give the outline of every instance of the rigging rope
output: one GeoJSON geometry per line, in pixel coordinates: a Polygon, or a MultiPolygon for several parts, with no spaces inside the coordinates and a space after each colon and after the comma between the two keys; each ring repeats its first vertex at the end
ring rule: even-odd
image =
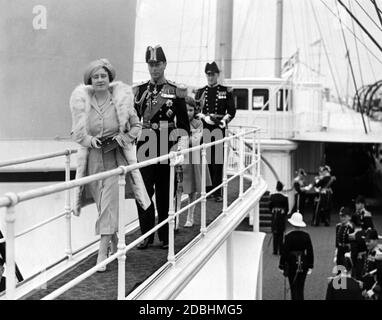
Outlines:
{"type": "Polygon", "coordinates": [[[370,1],[374,4],[377,14],[377,15],[381,24],[382,27],[382,21],[381,12],[378,7],[376,0],[372,0],[370,1]]]}
{"type": "MultiPolygon", "coordinates": [[[[202,61],[202,56],[203,38],[203,32],[204,24],[205,10],[205,6],[206,2],[204,0],[202,3],[202,11],[201,24],[200,29],[201,27],[200,36],[199,54],[199,61],[201,61],[202,61]]],[[[201,74],[201,63],[199,62],[198,65],[198,74],[201,74]]]]}
{"type": "MultiPolygon", "coordinates": [[[[361,28],[368,36],[372,41],[378,48],[382,53],[382,48],[379,44],[375,39],[363,25],[352,13],[347,7],[341,0],[337,0],[339,4],[343,7],[352,18],[361,28]]],[[[321,2],[323,1],[321,0],[320,0],[321,2]]]]}
{"type": "MultiPolygon", "coordinates": [[[[364,120],[363,108],[361,105],[360,98],[358,92],[358,87],[356,81],[353,67],[350,55],[344,30],[342,23],[342,20],[340,14],[339,8],[337,3],[336,1],[336,5],[338,16],[339,22],[340,22],[342,34],[347,55],[350,68],[354,86],[355,87],[356,95],[358,106],[359,107],[365,132],[365,134],[368,134],[368,131],[367,131],[365,119],[364,120]]],[[[337,0],[337,1],[341,3],[341,0],[337,0]]]]}
{"type": "Polygon", "coordinates": [[[381,32],[382,30],[382,29],[375,21],[371,16],[359,2],[360,1],[356,0],[355,1],[357,4],[369,18],[375,25],[381,32]]]}
{"type": "Polygon", "coordinates": [[[322,42],[324,50],[328,63],[329,68],[333,81],[336,91],[338,100],[342,107],[342,100],[340,94],[338,85],[333,71],[332,64],[331,64],[327,48],[323,35],[319,22],[317,14],[314,8],[312,0],[310,0],[310,4],[313,12],[314,17],[322,42]]]}
{"type": "MultiPolygon", "coordinates": [[[[360,75],[362,87],[365,85],[364,81],[361,64],[360,57],[360,55],[357,41],[355,37],[356,33],[355,29],[354,20],[352,20],[352,27],[354,35],[354,39],[357,56],[358,64],[360,75]]],[[[349,9],[352,10],[352,6],[350,0],[348,0],[349,5],[349,9]]],[[[343,28],[342,25],[341,27],[343,28]]],[[[349,57],[350,59],[350,56],[349,57]]]]}
{"type": "MultiPolygon", "coordinates": [[[[183,25],[185,13],[185,0],[183,0],[182,5],[182,9],[181,22],[180,31],[178,47],[178,58],[177,60],[179,61],[181,47],[182,41],[183,25]]],[[[176,66],[176,72],[175,70],[176,80],[177,78],[179,66],[179,63],[177,63],[176,66]]]]}
{"type": "MultiPolygon", "coordinates": [[[[368,48],[366,44],[357,37],[356,37],[359,42],[363,45],[378,62],[382,64],[382,60],[381,60],[368,48]]],[[[321,3],[328,9],[331,14],[337,18],[337,16],[327,5],[323,0],[320,0],[321,3]]],[[[345,24],[343,23],[344,26],[353,34],[352,30],[345,24]]]]}
{"type": "MultiPolygon", "coordinates": [[[[368,50],[366,50],[366,53],[367,57],[371,72],[373,74],[374,82],[378,81],[377,80],[376,74],[375,73],[374,68],[372,64],[370,54],[368,50]]],[[[360,36],[362,39],[362,41],[365,41],[364,35],[361,31],[360,36]]]]}

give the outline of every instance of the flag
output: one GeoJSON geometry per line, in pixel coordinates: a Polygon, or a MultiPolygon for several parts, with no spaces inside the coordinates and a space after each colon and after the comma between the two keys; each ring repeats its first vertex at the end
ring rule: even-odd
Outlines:
{"type": "Polygon", "coordinates": [[[289,71],[294,68],[297,63],[298,63],[299,57],[299,51],[296,51],[283,65],[282,70],[282,74],[283,74],[289,71]]]}

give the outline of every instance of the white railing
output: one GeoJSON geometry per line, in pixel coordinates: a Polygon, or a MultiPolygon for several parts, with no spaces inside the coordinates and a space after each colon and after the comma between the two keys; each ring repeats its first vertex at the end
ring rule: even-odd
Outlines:
{"type": "MultiPolygon", "coordinates": [[[[228,204],[228,183],[238,177],[240,181],[239,198],[234,202],[243,200],[244,180],[244,173],[251,170],[252,183],[251,187],[255,188],[260,179],[260,140],[258,136],[259,128],[247,129],[233,135],[217,141],[176,152],[129,166],[124,166],[105,172],[70,181],[70,154],[75,152],[66,151],[66,181],[58,184],[43,187],[18,193],[7,193],[4,197],[0,197],[0,207],[6,207],[6,259],[7,263],[6,274],[6,299],[14,299],[16,291],[15,266],[15,238],[44,225],[64,215],[67,217],[67,244],[66,255],[70,258],[73,253],[71,247],[71,223],[70,218],[72,211],[70,203],[70,189],[113,176],[119,176],[119,208],[123,208],[125,185],[125,177],[128,172],[150,165],[170,160],[169,217],[126,246],[124,234],[124,216],[119,209],[119,224],[118,229],[119,239],[117,252],[79,276],[42,299],[47,300],[54,299],[73,287],[113,261],[118,258],[118,299],[125,299],[125,263],[126,253],[167,223],[169,224],[169,237],[168,260],[172,265],[176,264],[174,244],[175,219],[197,203],[201,202],[201,235],[205,235],[207,231],[206,222],[206,199],[218,189],[223,188],[223,215],[227,212],[228,204]],[[174,186],[175,166],[182,164],[184,155],[196,151],[201,151],[202,161],[202,186],[201,197],[176,212],[174,208],[174,186]],[[16,208],[18,203],[63,191],[67,192],[64,212],[16,235],[14,229],[16,218],[16,208]],[[224,144],[223,183],[207,193],[206,188],[206,181],[207,149],[220,144],[224,144]],[[231,177],[227,178],[228,156],[228,143],[235,140],[239,141],[240,155],[239,170],[231,177]],[[244,166],[245,148],[245,136],[252,136],[252,149],[251,162],[248,166],[244,166]]],[[[254,230],[258,230],[259,226],[254,226],[254,230]]]]}
{"type": "MultiPolygon", "coordinates": [[[[71,229],[71,213],[72,213],[70,201],[70,190],[67,190],[65,194],[65,204],[64,211],[61,213],[44,221],[14,235],[14,242],[16,238],[18,238],[31,232],[49,223],[57,220],[63,217],[67,218],[66,219],[66,243],[65,258],[71,259],[73,254],[72,250],[71,229]]],[[[2,168],[31,162],[49,159],[65,156],[65,180],[66,182],[70,181],[70,173],[71,155],[77,153],[77,149],[66,149],[66,150],[34,156],[4,161],[0,162],[0,168],[2,168]]],[[[48,266],[43,270],[46,270],[55,265],[64,259],[61,259],[50,266],[48,266]]],[[[6,242],[6,236],[0,239],[0,243],[6,242]]],[[[7,263],[7,269],[12,268],[12,266],[8,267],[9,263],[7,263]]],[[[25,281],[29,281],[27,280],[30,278],[22,280],[25,281]]],[[[14,259],[14,255],[13,253],[13,261],[14,259]]],[[[13,270],[16,264],[14,264],[13,270]]],[[[9,273],[7,270],[7,276],[9,273]]],[[[35,275],[33,275],[31,278],[33,278],[35,275]]],[[[8,227],[6,231],[8,232],[8,227]]]]}

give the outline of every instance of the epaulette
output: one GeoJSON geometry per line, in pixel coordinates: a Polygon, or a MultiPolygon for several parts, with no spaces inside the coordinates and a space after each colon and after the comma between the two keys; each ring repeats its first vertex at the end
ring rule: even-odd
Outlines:
{"type": "Polygon", "coordinates": [[[149,79],[148,81],[144,81],[138,84],[136,84],[132,86],[133,94],[136,95],[138,93],[139,89],[142,85],[147,85],[149,83],[149,79]]]}

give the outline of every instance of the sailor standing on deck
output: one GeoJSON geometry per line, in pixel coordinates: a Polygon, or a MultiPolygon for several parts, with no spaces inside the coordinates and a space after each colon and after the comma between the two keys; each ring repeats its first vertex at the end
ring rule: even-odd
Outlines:
{"type": "MultiPolygon", "coordinates": [[[[195,96],[198,105],[199,111],[197,118],[202,120],[204,129],[203,142],[207,143],[219,140],[224,138],[226,134],[226,129],[229,122],[235,117],[236,111],[233,95],[229,88],[218,83],[218,79],[220,72],[216,62],[207,63],[205,69],[208,85],[198,90],[195,96]]],[[[209,169],[212,181],[212,187],[207,188],[208,191],[213,189],[222,183],[224,154],[223,151],[223,143],[208,150],[209,169]]],[[[220,189],[208,198],[215,197],[215,201],[222,202],[221,189],[220,189]]]]}
{"type": "Polygon", "coordinates": [[[370,229],[368,228],[374,229],[374,225],[371,212],[369,212],[366,208],[366,202],[365,198],[361,195],[358,195],[355,201],[355,209],[356,209],[354,218],[353,219],[357,217],[360,220],[362,228],[365,230],[370,229]]]}
{"type": "Polygon", "coordinates": [[[279,268],[283,273],[285,277],[288,277],[291,291],[291,300],[304,300],[304,287],[306,276],[307,274],[311,274],[313,268],[314,258],[312,243],[309,234],[299,229],[306,227],[306,225],[301,214],[297,212],[295,212],[288,221],[294,228],[294,230],[285,235],[285,239],[279,264],[279,268]]]}
{"type": "Polygon", "coordinates": [[[273,237],[273,254],[276,255],[280,253],[282,248],[283,241],[286,225],[286,219],[289,209],[288,197],[282,193],[284,186],[279,180],[276,185],[276,193],[271,194],[270,199],[269,208],[272,215],[272,225],[271,225],[273,237]]]}
{"type": "Polygon", "coordinates": [[[351,214],[350,209],[346,207],[342,207],[339,214],[340,219],[340,223],[336,224],[336,241],[335,246],[336,244],[335,257],[336,265],[339,266],[339,265],[344,266],[345,258],[345,253],[350,252],[350,242],[349,235],[354,231],[351,222],[350,224],[351,214]]]}
{"type": "Polygon", "coordinates": [[[362,281],[364,282],[363,289],[364,289],[363,294],[366,299],[375,300],[382,300],[382,279],[381,275],[382,271],[382,264],[381,257],[382,253],[378,246],[378,234],[376,230],[372,229],[368,229],[366,232],[365,240],[367,248],[367,253],[365,257],[364,262],[362,273],[362,281]]]}
{"type": "Polygon", "coordinates": [[[323,221],[326,227],[330,225],[330,214],[332,207],[332,200],[333,192],[331,186],[336,179],[335,177],[331,175],[331,170],[329,166],[325,165],[324,167],[319,167],[319,176],[315,178],[315,183],[314,187],[315,187],[318,194],[316,200],[316,205],[314,213],[314,217],[311,225],[319,226],[320,222],[323,221]]]}
{"type": "MultiPolygon", "coordinates": [[[[150,47],[146,50],[146,59],[151,79],[134,88],[135,100],[135,107],[139,117],[143,123],[142,134],[138,142],[138,158],[139,162],[167,154],[172,150],[179,148],[187,148],[190,129],[185,99],[187,93],[187,89],[167,80],[164,74],[167,64],[165,55],[162,46],[150,47]]],[[[140,169],[150,200],[154,194],[154,190],[159,223],[168,218],[169,204],[169,184],[170,170],[169,161],[146,166],[140,169]]],[[[139,221],[142,234],[146,233],[155,226],[155,214],[154,205],[151,199],[151,204],[147,211],[138,206],[139,221]]],[[[157,231],[163,249],[168,248],[168,225],[166,224],[157,231]]],[[[145,249],[154,242],[154,233],[139,245],[137,249],[145,249]]]]}

